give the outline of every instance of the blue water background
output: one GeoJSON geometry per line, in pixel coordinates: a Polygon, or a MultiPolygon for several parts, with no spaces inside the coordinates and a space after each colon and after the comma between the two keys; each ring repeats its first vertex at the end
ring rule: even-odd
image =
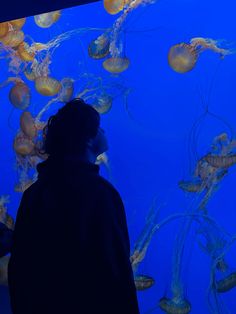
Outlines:
{"type": "MultiPolygon", "coordinates": [[[[235,1],[231,0],[226,1],[200,0],[162,0],[148,6],[142,6],[130,15],[127,25],[125,54],[130,58],[130,68],[122,74],[122,79],[130,90],[127,101],[133,119],[128,115],[122,97],[117,97],[110,112],[102,117],[102,123],[110,142],[109,156],[112,175],[110,179],[120,192],[125,204],[132,247],[145,223],[145,217],[155,196],[162,207],[160,213],[160,220],[173,213],[186,211],[190,199],[178,188],[178,181],[191,176],[194,163],[194,157],[188,153],[189,133],[195,121],[205,111],[201,98],[210,98],[209,105],[210,110],[227,121],[235,131],[236,125],[236,96],[235,92],[236,54],[227,56],[221,61],[218,55],[211,51],[207,51],[201,54],[195,68],[190,72],[183,75],[176,73],[169,67],[167,59],[168,50],[172,45],[182,42],[187,42],[193,37],[209,37],[215,39],[224,39],[236,47],[235,1]]],[[[173,248],[175,237],[181,225],[177,221],[169,224],[154,236],[140,271],[155,278],[155,284],[150,290],[138,292],[140,311],[144,313],[157,305],[160,298],[170,293],[170,286],[173,248]]],[[[21,195],[13,192],[17,177],[14,167],[15,156],[12,147],[13,138],[19,126],[20,110],[14,110],[8,99],[9,86],[0,89],[0,172],[1,194],[10,194],[9,211],[15,218],[21,195]]],[[[75,37],[61,44],[55,53],[51,69],[52,75],[58,79],[65,77],[77,78],[83,70],[115,81],[119,79],[111,76],[102,68],[102,61],[93,60],[88,57],[87,50],[88,43],[101,33],[90,32],[80,37],[75,37]]],[[[37,41],[45,42],[62,32],[75,28],[86,27],[106,28],[111,26],[116,17],[108,15],[103,8],[102,2],[64,10],[60,20],[49,29],[43,29],[36,26],[32,17],[27,20],[23,30],[37,41]]],[[[190,233],[186,247],[188,251],[184,263],[184,279],[186,296],[191,303],[193,314],[205,314],[210,313],[207,306],[206,293],[210,280],[210,260],[195,243],[194,233],[190,233]]],[[[209,214],[227,230],[236,234],[236,168],[232,167],[208,205],[209,214]]],[[[223,132],[228,132],[226,125],[219,120],[207,116],[202,122],[198,140],[194,145],[199,157],[203,156],[209,149],[213,138],[223,132]]],[[[31,112],[36,113],[51,98],[38,95],[34,89],[33,84],[29,83],[32,90],[31,112]]],[[[236,288],[222,296],[224,301],[232,314],[236,314],[236,288]]],[[[10,314],[9,302],[6,288],[0,287],[0,314],[10,314]]],[[[6,64],[1,59],[0,81],[4,81],[8,76],[6,64]]],[[[236,265],[236,251],[234,245],[228,254],[233,270],[236,265]]],[[[108,177],[106,169],[101,168],[102,175],[108,177]]],[[[154,313],[163,313],[157,307],[154,313]]]]}

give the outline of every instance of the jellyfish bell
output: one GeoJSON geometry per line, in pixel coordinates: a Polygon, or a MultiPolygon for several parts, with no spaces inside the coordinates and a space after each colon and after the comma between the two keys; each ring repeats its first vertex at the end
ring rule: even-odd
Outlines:
{"type": "Polygon", "coordinates": [[[57,22],[61,15],[61,11],[59,10],[55,11],[54,11],[37,15],[34,16],[34,18],[36,25],[42,28],[48,28],[54,24],[56,22],[57,22]]]}
{"type": "Polygon", "coordinates": [[[222,293],[227,292],[235,287],[236,287],[236,272],[233,272],[224,278],[218,281],[216,281],[216,291],[220,293],[222,293]]]}
{"type": "Polygon", "coordinates": [[[35,79],[35,87],[38,93],[45,96],[53,96],[59,93],[61,89],[61,83],[57,80],[53,78],[46,76],[40,76],[35,79]]]}
{"type": "Polygon", "coordinates": [[[9,30],[9,26],[8,22],[4,22],[0,23],[0,38],[5,36],[8,32],[9,30]]]}
{"type": "Polygon", "coordinates": [[[24,110],[30,105],[31,95],[29,87],[22,81],[16,81],[15,85],[10,89],[9,95],[9,99],[13,106],[19,109],[24,110]]]}
{"type": "Polygon", "coordinates": [[[134,278],[136,290],[140,291],[145,290],[153,286],[155,282],[155,281],[152,277],[145,275],[140,275],[138,274],[134,276],[134,278]]]}
{"type": "Polygon", "coordinates": [[[33,68],[31,63],[29,63],[24,70],[24,74],[26,78],[30,81],[34,81],[36,79],[36,75],[33,68]]]}
{"type": "Polygon", "coordinates": [[[92,104],[92,106],[97,112],[101,114],[105,114],[105,113],[109,112],[112,106],[113,98],[111,96],[107,95],[103,95],[103,96],[97,98],[95,102],[95,103],[92,104]]]}
{"type": "Polygon", "coordinates": [[[103,65],[104,69],[111,73],[116,74],[122,73],[123,72],[128,69],[130,62],[130,61],[128,58],[124,57],[113,57],[106,59],[103,63],[103,65]]]}
{"type": "Polygon", "coordinates": [[[125,5],[126,5],[127,1],[123,0],[104,0],[103,2],[105,10],[109,13],[109,14],[114,15],[118,13],[123,10],[125,5]]]}
{"type": "Polygon", "coordinates": [[[89,46],[88,47],[88,53],[91,58],[96,59],[101,59],[105,57],[109,54],[110,40],[110,39],[107,33],[105,33],[101,35],[96,39],[90,42],[89,46]]]}
{"type": "Polygon", "coordinates": [[[19,18],[21,19],[17,19],[9,21],[10,24],[14,30],[20,30],[24,25],[26,21],[26,18],[19,18]]]}
{"type": "Polygon", "coordinates": [[[15,48],[21,44],[24,40],[24,33],[20,30],[10,30],[5,36],[0,38],[0,43],[1,41],[3,45],[8,46],[14,48],[15,48]]]}
{"type": "Polygon", "coordinates": [[[159,306],[161,310],[168,314],[186,314],[190,313],[191,309],[191,304],[185,299],[178,300],[176,301],[173,299],[169,299],[165,297],[162,297],[159,302],[159,306]]]}
{"type": "Polygon", "coordinates": [[[68,102],[72,99],[74,91],[74,80],[70,78],[63,78],[61,82],[61,90],[60,95],[59,97],[61,102],[68,102]]]}
{"type": "Polygon", "coordinates": [[[29,111],[25,111],[21,114],[20,119],[20,125],[21,129],[25,135],[29,137],[29,138],[33,138],[36,137],[37,133],[37,130],[35,126],[34,120],[30,112],[29,111]]]}
{"type": "Polygon", "coordinates": [[[25,156],[33,154],[34,150],[34,143],[31,138],[30,138],[24,134],[22,133],[24,132],[19,132],[16,136],[14,140],[13,147],[15,152],[21,156],[25,156]]]}
{"type": "Polygon", "coordinates": [[[196,64],[198,58],[198,54],[194,48],[190,45],[185,43],[181,43],[171,47],[168,54],[168,62],[171,68],[175,71],[179,73],[184,73],[188,72],[192,70],[196,64]]]}
{"type": "Polygon", "coordinates": [[[24,42],[21,42],[17,48],[17,51],[18,55],[21,59],[21,60],[29,62],[34,60],[35,55],[35,51],[27,44],[29,43],[27,43],[23,41],[24,42]]]}

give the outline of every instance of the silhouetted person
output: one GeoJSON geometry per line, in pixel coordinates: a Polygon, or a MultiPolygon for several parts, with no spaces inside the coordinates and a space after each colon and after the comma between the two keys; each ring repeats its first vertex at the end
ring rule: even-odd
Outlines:
{"type": "Polygon", "coordinates": [[[132,270],[129,259],[130,255],[130,247],[124,208],[120,196],[113,186],[99,175],[99,168],[95,163],[96,157],[107,150],[107,142],[103,131],[100,127],[100,118],[98,113],[91,107],[78,98],[68,103],[49,119],[45,132],[44,141],[44,151],[49,156],[47,160],[38,165],[38,180],[28,189],[24,192],[18,212],[15,227],[11,257],[8,270],[11,305],[13,314],[139,314],[132,270]]]}

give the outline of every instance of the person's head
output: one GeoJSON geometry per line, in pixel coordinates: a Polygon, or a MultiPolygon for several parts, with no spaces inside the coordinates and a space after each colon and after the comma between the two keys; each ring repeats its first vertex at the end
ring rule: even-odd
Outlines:
{"type": "Polygon", "coordinates": [[[44,140],[43,151],[50,156],[65,156],[70,155],[85,156],[89,154],[96,157],[104,152],[108,149],[106,138],[103,131],[100,127],[100,117],[98,112],[93,108],[87,104],[81,99],[75,98],[62,107],[56,114],[50,117],[44,131],[44,140]]]}

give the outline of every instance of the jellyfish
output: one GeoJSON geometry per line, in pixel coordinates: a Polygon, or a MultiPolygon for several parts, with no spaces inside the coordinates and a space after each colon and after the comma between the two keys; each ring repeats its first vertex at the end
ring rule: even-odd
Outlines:
{"type": "Polygon", "coordinates": [[[34,81],[36,78],[36,76],[32,67],[32,64],[29,63],[24,70],[24,74],[26,78],[30,81],[34,81]]]}
{"type": "Polygon", "coordinates": [[[118,74],[123,72],[128,69],[130,62],[130,61],[128,58],[124,57],[125,58],[119,57],[113,57],[106,59],[103,63],[103,67],[109,72],[114,74],[118,74]]]}
{"type": "Polygon", "coordinates": [[[191,309],[191,305],[189,301],[186,299],[185,298],[183,299],[177,300],[179,299],[171,299],[164,297],[162,298],[161,298],[159,302],[159,306],[161,310],[168,314],[186,314],[190,313],[191,309]]]}
{"type": "Polygon", "coordinates": [[[111,96],[104,94],[99,97],[96,98],[95,102],[92,103],[92,107],[98,112],[101,114],[105,114],[105,113],[109,112],[112,106],[113,98],[111,96]]]}
{"type": "Polygon", "coordinates": [[[36,137],[37,133],[37,130],[35,124],[34,119],[29,111],[25,111],[21,114],[20,119],[20,125],[21,129],[25,135],[29,137],[29,138],[33,138],[36,137]]]}
{"type": "Polygon", "coordinates": [[[6,255],[8,256],[5,256],[1,258],[0,259],[0,285],[8,286],[8,267],[10,256],[11,255],[6,255]]]}
{"type": "Polygon", "coordinates": [[[42,28],[48,28],[54,24],[54,23],[58,21],[61,15],[61,11],[59,10],[55,11],[54,11],[37,15],[34,16],[34,20],[37,26],[41,27],[42,28]]]}
{"type": "Polygon", "coordinates": [[[0,23],[0,39],[3,37],[7,34],[9,30],[9,26],[8,22],[4,22],[0,23]]]}
{"type": "Polygon", "coordinates": [[[26,18],[19,18],[21,19],[17,19],[9,21],[10,24],[14,31],[15,30],[20,30],[24,25],[26,21],[26,18]]]}
{"type": "Polygon", "coordinates": [[[31,95],[29,87],[22,81],[18,79],[15,80],[15,84],[10,90],[9,95],[9,99],[13,106],[19,109],[24,110],[29,107],[31,98],[31,95]]]}
{"type": "Polygon", "coordinates": [[[46,96],[53,96],[59,93],[61,89],[61,83],[57,80],[51,77],[44,76],[40,76],[35,79],[35,87],[39,94],[46,96]]]}
{"type": "Polygon", "coordinates": [[[168,54],[168,62],[171,68],[175,71],[179,73],[185,73],[191,71],[195,66],[199,56],[203,51],[207,50],[211,50],[214,52],[219,54],[221,58],[234,52],[228,49],[224,49],[219,47],[219,41],[208,38],[192,38],[189,43],[183,43],[177,44],[171,47],[168,54]]]}
{"type": "Polygon", "coordinates": [[[24,191],[30,187],[36,180],[38,178],[31,178],[29,177],[27,172],[21,171],[20,174],[19,182],[16,183],[14,187],[14,191],[20,193],[24,193],[24,191]]]}
{"type": "Polygon", "coordinates": [[[30,47],[28,43],[23,41],[24,42],[21,42],[17,48],[17,52],[19,56],[23,61],[30,62],[34,60],[35,56],[35,51],[30,47]]]}
{"type": "Polygon", "coordinates": [[[34,143],[31,138],[27,136],[21,131],[19,131],[15,137],[13,145],[14,151],[18,154],[22,156],[25,156],[33,154],[34,150],[34,143]]]}
{"type": "Polygon", "coordinates": [[[178,185],[183,191],[193,193],[198,193],[202,192],[204,188],[205,188],[204,183],[201,179],[194,179],[189,181],[185,180],[182,180],[178,182],[178,185]]]}
{"type": "Polygon", "coordinates": [[[118,13],[123,10],[125,5],[126,5],[127,1],[123,0],[104,0],[103,2],[105,10],[109,13],[109,14],[114,15],[118,13]]]}
{"type": "Polygon", "coordinates": [[[24,40],[24,33],[20,30],[10,30],[5,36],[0,38],[0,41],[3,45],[13,47],[11,48],[15,48],[21,44],[24,40]]]}
{"type": "Polygon", "coordinates": [[[110,38],[108,33],[106,32],[105,32],[96,39],[90,42],[89,46],[88,47],[88,53],[91,58],[96,59],[101,59],[105,57],[109,54],[110,38]]]}
{"type": "Polygon", "coordinates": [[[74,80],[70,78],[63,78],[61,82],[54,80],[59,83],[58,87],[60,87],[57,92],[59,93],[56,97],[50,100],[40,111],[37,115],[35,119],[35,124],[37,128],[40,128],[40,123],[42,126],[42,122],[41,119],[44,113],[51,107],[52,103],[59,102],[68,102],[72,98],[74,90],[74,80]]]}
{"type": "Polygon", "coordinates": [[[136,290],[140,291],[148,289],[151,287],[155,284],[155,280],[151,277],[146,275],[136,275],[134,278],[136,290]]]}
{"type": "Polygon", "coordinates": [[[204,160],[206,160],[212,167],[219,168],[224,168],[226,169],[236,164],[236,154],[232,154],[221,156],[223,155],[217,155],[209,154],[205,156],[204,155],[204,160]]]}
{"type": "Polygon", "coordinates": [[[8,195],[2,195],[0,198],[0,222],[4,223],[5,224],[7,216],[7,208],[6,204],[10,202],[9,198],[11,197],[8,195]]]}

